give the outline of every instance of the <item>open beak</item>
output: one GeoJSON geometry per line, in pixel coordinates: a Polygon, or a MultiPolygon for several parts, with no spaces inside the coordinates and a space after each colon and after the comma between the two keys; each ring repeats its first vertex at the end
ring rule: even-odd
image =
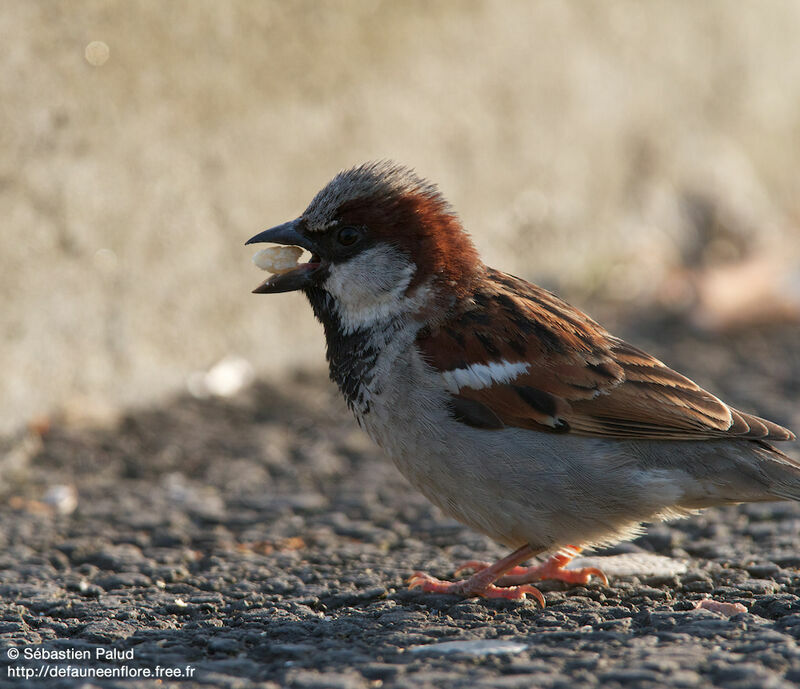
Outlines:
{"type": "Polygon", "coordinates": [[[287,272],[270,276],[264,282],[254,289],[252,293],[279,293],[300,290],[312,285],[314,281],[314,276],[321,266],[321,262],[313,242],[299,231],[300,220],[296,219],[264,231],[250,238],[244,245],[259,243],[270,243],[302,247],[312,253],[310,262],[300,264],[287,272]]]}

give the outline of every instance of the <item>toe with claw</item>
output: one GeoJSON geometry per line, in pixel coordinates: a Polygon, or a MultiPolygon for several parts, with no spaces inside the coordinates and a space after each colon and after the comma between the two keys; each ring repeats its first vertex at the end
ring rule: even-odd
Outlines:
{"type": "Polygon", "coordinates": [[[469,597],[478,596],[493,599],[499,598],[511,600],[525,600],[527,595],[534,597],[539,603],[541,607],[545,608],[545,600],[543,594],[536,588],[528,584],[502,587],[480,581],[476,581],[474,577],[453,582],[449,582],[438,579],[422,572],[416,572],[409,581],[409,588],[419,588],[426,592],[461,595],[469,597]]]}
{"type": "MultiPolygon", "coordinates": [[[[586,585],[594,578],[598,579],[603,585],[608,586],[608,580],[603,571],[595,567],[587,567],[567,570],[566,565],[580,552],[580,548],[573,546],[569,546],[557,553],[541,564],[529,567],[515,566],[506,570],[495,582],[499,586],[504,587],[524,584],[536,581],[549,580],[561,581],[570,584],[586,585]]],[[[474,560],[463,563],[456,571],[456,576],[467,570],[478,572],[484,571],[493,565],[483,561],[474,560]]]]}

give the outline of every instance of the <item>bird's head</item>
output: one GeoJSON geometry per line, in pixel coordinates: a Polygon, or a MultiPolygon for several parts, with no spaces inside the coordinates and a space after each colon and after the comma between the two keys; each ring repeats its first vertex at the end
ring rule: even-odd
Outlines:
{"type": "Polygon", "coordinates": [[[279,275],[273,275],[255,289],[256,294],[304,290],[315,306],[323,301],[336,310],[345,328],[354,329],[415,309],[421,310],[449,296],[457,297],[465,290],[482,265],[473,244],[456,216],[435,186],[416,175],[412,170],[390,162],[384,161],[365,164],[340,173],[318,193],[300,217],[254,236],[247,243],[272,243],[301,246],[311,253],[310,261],[279,275]]]}

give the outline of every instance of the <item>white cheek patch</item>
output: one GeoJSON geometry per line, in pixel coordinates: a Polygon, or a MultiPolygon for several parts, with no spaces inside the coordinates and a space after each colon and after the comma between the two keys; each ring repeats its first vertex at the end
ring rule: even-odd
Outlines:
{"type": "Polygon", "coordinates": [[[413,308],[418,302],[420,289],[413,299],[404,294],[415,272],[415,266],[397,250],[389,245],[372,247],[343,263],[332,265],[323,287],[333,298],[345,332],[349,332],[376,324],[413,308]]]}
{"type": "Polygon", "coordinates": [[[515,362],[502,361],[486,364],[475,364],[465,367],[442,372],[442,377],[449,392],[457,394],[461,388],[467,387],[476,390],[484,389],[498,383],[505,383],[510,382],[529,369],[530,364],[525,362],[515,362]]]}

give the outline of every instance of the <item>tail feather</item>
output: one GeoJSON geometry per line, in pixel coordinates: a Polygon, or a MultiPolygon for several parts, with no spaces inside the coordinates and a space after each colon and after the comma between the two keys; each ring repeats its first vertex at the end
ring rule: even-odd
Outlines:
{"type": "Polygon", "coordinates": [[[762,468],[768,479],[767,483],[771,494],[776,498],[789,500],[800,501],[800,459],[788,455],[763,440],[752,441],[759,446],[760,450],[758,454],[763,461],[762,468]]]}

